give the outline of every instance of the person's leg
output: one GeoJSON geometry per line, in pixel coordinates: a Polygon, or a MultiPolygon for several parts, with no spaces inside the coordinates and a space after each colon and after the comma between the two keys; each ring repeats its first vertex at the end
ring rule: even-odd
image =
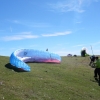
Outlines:
{"type": "Polygon", "coordinates": [[[89,65],[92,66],[90,65],[94,62],[93,61],[90,57],[90,61],[89,65]]]}
{"type": "Polygon", "coordinates": [[[98,71],[97,67],[96,69],[95,67],[94,73],[94,77],[97,77],[98,71]]]}
{"type": "Polygon", "coordinates": [[[90,58],[90,61],[89,66],[91,66],[93,64],[94,60],[93,58],[90,58]]]}
{"type": "Polygon", "coordinates": [[[99,76],[98,84],[100,87],[100,74],[99,76]]]}
{"type": "Polygon", "coordinates": [[[98,74],[98,70],[99,69],[95,68],[94,73],[94,77],[97,82],[98,80],[97,76],[98,74]]]}
{"type": "Polygon", "coordinates": [[[100,68],[98,68],[98,72],[99,80],[98,82],[100,87],[100,68]]]}
{"type": "Polygon", "coordinates": [[[91,66],[92,61],[90,61],[89,66],[91,66]]]}
{"type": "Polygon", "coordinates": [[[91,66],[94,62],[95,61],[95,57],[90,57],[90,61],[89,65],[91,66]]]}

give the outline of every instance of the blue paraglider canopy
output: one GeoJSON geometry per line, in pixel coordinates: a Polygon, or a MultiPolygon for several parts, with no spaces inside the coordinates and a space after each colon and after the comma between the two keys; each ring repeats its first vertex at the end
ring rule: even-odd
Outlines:
{"type": "Polygon", "coordinates": [[[30,67],[24,62],[37,62],[52,63],[60,63],[61,61],[61,57],[57,54],[52,53],[45,51],[36,50],[32,49],[20,49],[15,51],[11,54],[10,59],[10,61],[11,65],[12,65],[18,68],[22,69],[26,71],[30,71],[30,67]]]}

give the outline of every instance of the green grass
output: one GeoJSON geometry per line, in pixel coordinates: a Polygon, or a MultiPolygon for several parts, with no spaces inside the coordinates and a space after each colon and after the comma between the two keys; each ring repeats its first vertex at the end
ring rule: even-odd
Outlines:
{"type": "Polygon", "coordinates": [[[89,57],[62,57],[62,61],[61,64],[40,63],[28,63],[28,64],[31,68],[31,72],[17,72],[13,70],[6,67],[7,64],[9,64],[9,57],[1,56],[0,57],[0,100],[100,100],[100,86],[98,86],[98,83],[94,80],[93,75],[94,77],[94,68],[90,68],[92,67],[88,66],[89,62],[89,57]]]}

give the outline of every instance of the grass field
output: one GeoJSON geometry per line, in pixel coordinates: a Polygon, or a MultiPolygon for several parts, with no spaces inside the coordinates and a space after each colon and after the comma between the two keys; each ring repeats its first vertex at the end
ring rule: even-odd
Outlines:
{"type": "Polygon", "coordinates": [[[88,65],[89,63],[89,57],[62,57],[62,61],[61,64],[40,63],[28,63],[28,64],[31,68],[31,72],[17,72],[10,68],[7,68],[7,66],[11,66],[9,63],[9,57],[1,56],[0,57],[0,100],[100,100],[100,86],[98,86],[98,84],[94,79],[94,68],[92,68],[88,65]]]}

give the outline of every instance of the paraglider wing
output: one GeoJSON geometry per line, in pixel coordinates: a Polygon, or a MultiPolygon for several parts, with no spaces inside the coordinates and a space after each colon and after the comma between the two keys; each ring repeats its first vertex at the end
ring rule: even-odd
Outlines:
{"type": "Polygon", "coordinates": [[[21,50],[17,50],[11,54],[10,59],[10,63],[14,66],[18,68],[20,68],[26,71],[30,71],[30,67],[24,62],[42,62],[46,63],[44,62],[49,63],[60,63],[61,61],[61,57],[59,55],[52,53],[44,51],[29,49],[19,49],[21,50]]]}

